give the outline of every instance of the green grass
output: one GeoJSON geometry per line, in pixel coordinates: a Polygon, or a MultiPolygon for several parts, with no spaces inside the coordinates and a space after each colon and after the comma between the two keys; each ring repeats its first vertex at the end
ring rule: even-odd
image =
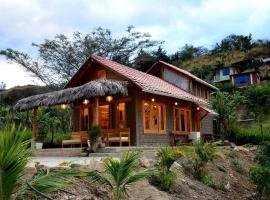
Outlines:
{"type": "Polygon", "coordinates": [[[239,129],[235,135],[234,133],[233,139],[236,143],[240,145],[249,143],[254,144],[260,144],[264,138],[265,141],[270,141],[270,125],[268,125],[263,127],[263,136],[261,133],[259,126],[252,127],[248,128],[239,128],[239,129]]]}

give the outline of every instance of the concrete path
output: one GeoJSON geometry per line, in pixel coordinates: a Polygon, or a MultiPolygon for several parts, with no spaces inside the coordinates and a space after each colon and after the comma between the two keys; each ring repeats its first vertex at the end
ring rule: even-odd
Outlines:
{"type": "Polygon", "coordinates": [[[64,162],[69,162],[73,164],[79,164],[86,165],[90,163],[92,161],[90,160],[101,161],[102,158],[100,157],[32,157],[30,160],[30,162],[28,164],[29,167],[33,167],[37,161],[38,163],[39,161],[40,165],[44,165],[50,167],[55,167],[64,162]]]}

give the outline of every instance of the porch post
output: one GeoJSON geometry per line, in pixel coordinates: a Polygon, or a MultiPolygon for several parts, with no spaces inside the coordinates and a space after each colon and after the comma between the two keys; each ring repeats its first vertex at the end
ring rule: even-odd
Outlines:
{"type": "Polygon", "coordinates": [[[32,137],[33,140],[36,140],[37,136],[38,121],[37,120],[37,109],[34,109],[33,112],[34,115],[33,122],[32,137]]]}
{"type": "Polygon", "coordinates": [[[98,125],[99,125],[99,97],[95,97],[94,103],[94,107],[93,112],[94,110],[93,117],[94,115],[93,120],[93,124],[98,125]]]}
{"type": "Polygon", "coordinates": [[[35,143],[37,136],[38,121],[37,116],[37,109],[36,107],[33,111],[33,116],[34,114],[33,119],[33,124],[32,135],[31,144],[31,148],[34,149],[35,147],[35,143]]]}

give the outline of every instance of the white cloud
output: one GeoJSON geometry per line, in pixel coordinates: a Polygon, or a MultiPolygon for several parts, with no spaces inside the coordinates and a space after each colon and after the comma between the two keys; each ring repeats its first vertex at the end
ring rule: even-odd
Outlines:
{"type": "Polygon", "coordinates": [[[19,65],[15,64],[8,63],[5,61],[1,61],[0,59],[0,83],[2,80],[5,84],[6,83],[7,88],[12,88],[10,87],[25,85],[30,84],[43,85],[41,82],[34,78],[29,76],[19,65]]]}

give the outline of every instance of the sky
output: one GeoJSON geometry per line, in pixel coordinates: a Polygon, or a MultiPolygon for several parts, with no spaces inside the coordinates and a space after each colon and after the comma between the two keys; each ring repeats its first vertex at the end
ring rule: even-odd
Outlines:
{"type": "MultiPolygon", "coordinates": [[[[0,50],[10,48],[28,53],[33,56],[37,55],[36,49],[31,46],[32,42],[37,43],[42,42],[46,37],[51,39],[57,34],[62,33],[70,36],[74,31],[79,31],[85,33],[89,32],[98,27],[109,28],[117,37],[125,31],[127,26],[131,25],[135,26],[136,30],[150,33],[153,39],[164,41],[164,47],[168,53],[173,53],[181,47],[188,43],[197,46],[205,46],[210,48],[218,41],[230,34],[242,34],[247,35],[251,33],[254,39],[270,39],[270,0],[163,0],[0,0],[0,50]]],[[[18,85],[33,84],[42,84],[19,66],[13,63],[8,63],[4,57],[0,57],[0,82],[4,81],[8,88],[18,85]]]]}

